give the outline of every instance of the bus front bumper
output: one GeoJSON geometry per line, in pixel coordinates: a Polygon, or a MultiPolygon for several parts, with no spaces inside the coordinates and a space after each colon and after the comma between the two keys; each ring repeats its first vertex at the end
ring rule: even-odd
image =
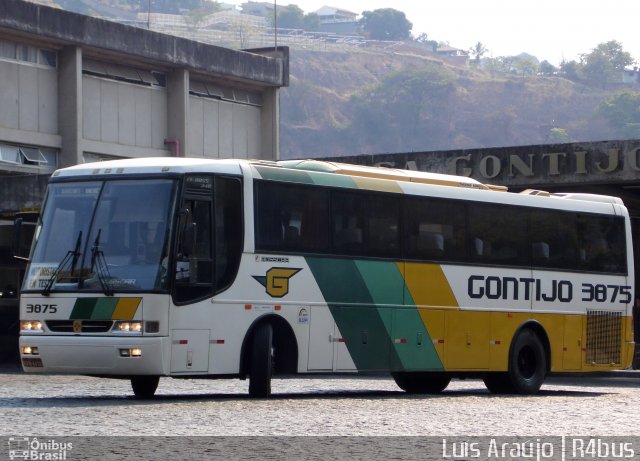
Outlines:
{"type": "Polygon", "coordinates": [[[169,365],[170,341],[168,337],[110,337],[82,336],[29,336],[20,336],[20,353],[22,366],[25,372],[36,373],[52,373],[131,376],[136,375],[168,375],[169,365]],[[31,348],[31,354],[25,354],[25,348],[31,348]]]}

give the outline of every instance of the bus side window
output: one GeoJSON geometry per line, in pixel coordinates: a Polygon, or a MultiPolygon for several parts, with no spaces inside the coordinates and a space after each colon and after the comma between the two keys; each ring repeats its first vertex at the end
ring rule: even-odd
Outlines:
{"type": "Polygon", "coordinates": [[[329,241],[329,191],[320,188],[263,181],[257,181],[255,186],[256,246],[257,250],[284,252],[303,252],[320,253],[328,251],[329,241]]]}
{"type": "Polygon", "coordinates": [[[242,195],[242,184],[240,179],[220,177],[215,179],[215,260],[216,292],[220,292],[229,287],[235,278],[241,259],[244,239],[242,195]]]}
{"type": "Polygon", "coordinates": [[[624,221],[620,218],[583,215],[578,217],[579,234],[581,238],[580,247],[580,262],[586,270],[601,272],[623,273],[627,271],[625,255],[627,250],[624,235],[624,221]]]}
{"type": "Polygon", "coordinates": [[[182,208],[183,212],[176,257],[175,290],[175,301],[181,303],[198,300],[213,294],[214,283],[212,245],[212,214],[211,209],[213,200],[207,199],[197,199],[189,198],[184,200],[182,208]]]}

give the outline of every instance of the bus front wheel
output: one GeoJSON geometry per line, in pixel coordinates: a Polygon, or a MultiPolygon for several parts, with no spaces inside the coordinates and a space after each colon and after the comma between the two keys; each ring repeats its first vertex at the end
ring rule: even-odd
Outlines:
{"type": "Polygon", "coordinates": [[[406,372],[398,372],[392,374],[393,377],[397,385],[403,390],[408,393],[415,394],[436,394],[441,392],[447,387],[451,380],[450,376],[443,373],[406,372]]]}
{"type": "Polygon", "coordinates": [[[538,335],[532,329],[524,329],[517,336],[512,346],[509,358],[509,365],[508,370],[509,380],[515,393],[526,395],[536,394],[539,390],[545,378],[547,371],[547,365],[545,349],[538,335]]]}
{"type": "Polygon", "coordinates": [[[153,398],[159,383],[159,376],[153,376],[143,375],[141,376],[135,376],[131,378],[131,384],[135,397],[139,399],[149,399],[153,398]]]}
{"type": "Polygon", "coordinates": [[[267,323],[262,323],[256,327],[252,340],[249,374],[249,393],[250,397],[259,398],[268,398],[271,394],[271,378],[273,370],[273,330],[271,324],[267,323]]]}

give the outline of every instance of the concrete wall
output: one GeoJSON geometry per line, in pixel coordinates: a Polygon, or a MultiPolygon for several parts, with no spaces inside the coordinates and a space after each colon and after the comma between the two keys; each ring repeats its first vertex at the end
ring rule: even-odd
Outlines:
{"type": "MultiPolygon", "coordinates": [[[[129,148],[134,147],[157,150],[160,152],[148,152],[156,155],[170,155],[164,141],[167,136],[167,88],[155,88],[110,80],[84,75],[82,81],[83,86],[82,97],[82,137],[86,141],[84,150],[92,152],[96,151],[112,155],[127,156],[134,156],[129,148]]],[[[136,156],[140,156],[140,150],[136,150],[136,156]]]]}
{"type": "Polygon", "coordinates": [[[289,84],[288,48],[239,51],[201,43],[18,0],[1,0],[0,6],[0,146],[31,147],[47,153],[54,161],[47,165],[24,161],[21,165],[0,160],[0,210],[32,207],[44,191],[42,179],[56,168],[110,157],[139,157],[183,155],[214,158],[256,158],[276,160],[279,154],[279,88],[289,84]],[[225,96],[218,98],[191,94],[194,81],[203,81],[224,89],[225,96]],[[136,75],[153,75],[163,76],[153,82],[143,79],[135,80],[136,75]],[[23,52],[10,53],[11,43],[23,52]],[[253,95],[245,100],[233,95],[253,95]],[[111,73],[113,69],[121,71],[124,76],[111,73]]]}
{"type": "Polygon", "coordinates": [[[530,187],[546,187],[562,185],[600,185],[605,184],[634,185],[640,182],[640,140],[617,140],[596,142],[522,146],[443,151],[384,154],[344,157],[329,159],[341,162],[369,165],[382,165],[390,167],[473,177],[483,183],[504,185],[517,188],[530,187]]]}
{"type": "Polygon", "coordinates": [[[261,148],[261,107],[246,105],[219,100],[202,98],[193,95],[189,99],[190,114],[189,118],[190,130],[189,156],[200,156],[220,158],[264,158],[261,148]]]}
{"type": "Polygon", "coordinates": [[[29,175],[25,176],[9,176],[0,178],[0,197],[2,197],[2,210],[19,210],[29,208],[39,208],[45,193],[49,175],[29,175]]]}
{"type": "Polygon", "coordinates": [[[2,87],[0,94],[0,126],[6,129],[57,134],[58,130],[57,113],[57,73],[55,68],[44,68],[37,65],[18,62],[0,61],[0,80],[2,87]]]}

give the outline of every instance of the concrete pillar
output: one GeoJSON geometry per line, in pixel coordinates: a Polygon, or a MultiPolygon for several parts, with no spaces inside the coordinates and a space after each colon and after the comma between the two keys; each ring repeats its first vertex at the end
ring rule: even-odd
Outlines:
{"type": "Polygon", "coordinates": [[[83,113],[82,94],[82,51],[80,47],[65,46],[59,54],[58,65],[58,116],[59,130],[62,140],[62,145],[58,162],[58,167],[65,167],[83,163],[82,140],[83,133],[82,126],[83,113]]]}
{"type": "Polygon", "coordinates": [[[175,155],[178,148],[180,156],[185,156],[188,151],[189,117],[189,70],[177,69],[168,74],[167,79],[167,129],[168,137],[165,141],[167,148],[171,153],[170,155],[175,155]]]}
{"type": "Polygon", "coordinates": [[[268,88],[263,93],[261,116],[261,146],[260,159],[267,160],[276,160],[280,159],[279,142],[279,88],[268,88]]]}

